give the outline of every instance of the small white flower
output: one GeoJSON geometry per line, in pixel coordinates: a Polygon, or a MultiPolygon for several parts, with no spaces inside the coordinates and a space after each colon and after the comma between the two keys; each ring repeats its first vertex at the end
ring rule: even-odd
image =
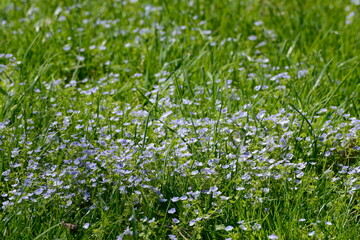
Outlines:
{"type": "Polygon", "coordinates": [[[171,240],[176,240],[178,238],[174,235],[168,235],[171,240]]]}
{"type": "Polygon", "coordinates": [[[174,208],[170,208],[172,209],[168,210],[168,213],[171,214],[175,213],[176,211],[176,209],[174,208]]]}
{"type": "Polygon", "coordinates": [[[179,197],[174,197],[172,198],[171,199],[172,202],[177,202],[179,199],[179,197]]]}
{"type": "Polygon", "coordinates": [[[308,235],[308,236],[312,236],[315,235],[315,231],[311,231],[313,232],[309,232],[308,235]]]}
{"type": "Polygon", "coordinates": [[[278,236],[274,234],[272,234],[268,236],[268,238],[273,240],[278,239],[278,236]]]}
{"type": "Polygon", "coordinates": [[[253,41],[257,40],[257,36],[253,35],[250,35],[248,38],[248,40],[253,41]]]}
{"type": "Polygon", "coordinates": [[[257,223],[254,223],[252,227],[253,230],[260,230],[261,229],[261,225],[257,223]]]}
{"type": "Polygon", "coordinates": [[[84,229],[88,229],[90,225],[89,223],[85,223],[83,226],[84,229]]]}
{"type": "Polygon", "coordinates": [[[97,48],[101,51],[106,50],[106,46],[100,46],[97,48]]]}
{"type": "Polygon", "coordinates": [[[82,56],[78,56],[76,57],[78,61],[84,61],[85,59],[86,58],[82,56]]]}
{"type": "Polygon", "coordinates": [[[233,229],[233,227],[229,225],[230,226],[228,226],[224,229],[227,231],[232,231],[233,229]]]}

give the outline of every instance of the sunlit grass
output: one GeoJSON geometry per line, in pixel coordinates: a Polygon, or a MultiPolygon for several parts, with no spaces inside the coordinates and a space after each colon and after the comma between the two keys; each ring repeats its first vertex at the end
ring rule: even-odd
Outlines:
{"type": "Polygon", "coordinates": [[[359,1],[171,1],[78,1],[2,0],[0,4],[0,215],[0,232],[3,239],[357,239],[360,216],[359,193],[360,122],[359,117],[360,90],[359,71],[360,42],[359,1]]]}

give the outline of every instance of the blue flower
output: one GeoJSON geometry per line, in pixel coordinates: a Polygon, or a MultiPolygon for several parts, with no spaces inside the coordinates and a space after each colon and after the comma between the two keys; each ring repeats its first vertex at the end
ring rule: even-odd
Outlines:
{"type": "Polygon", "coordinates": [[[170,208],[172,209],[168,210],[168,213],[171,214],[175,213],[176,211],[176,209],[174,208],[170,208]]]}

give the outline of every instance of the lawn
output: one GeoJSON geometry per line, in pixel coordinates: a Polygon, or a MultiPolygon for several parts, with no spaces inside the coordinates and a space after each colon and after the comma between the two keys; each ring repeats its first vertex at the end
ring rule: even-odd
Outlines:
{"type": "Polygon", "coordinates": [[[354,0],[114,0],[0,0],[0,239],[74,239],[125,239],[180,239],[184,240],[201,239],[245,240],[268,239],[359,239],[360,201],[360,0],[354,0]]]}

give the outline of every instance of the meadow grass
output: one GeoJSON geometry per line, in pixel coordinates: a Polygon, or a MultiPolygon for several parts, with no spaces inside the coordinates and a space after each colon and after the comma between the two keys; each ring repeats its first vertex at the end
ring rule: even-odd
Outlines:
{"type": "Polygon", "coordinates": [[[179,1],[105,0],[101,1],[81,0],[42,1],[38,0],[1,0],[0,7],[0,239],[292,239],[359,239],[360,135],[360,31],[360,1],[280,0],[207,0],[179,1]]]}

